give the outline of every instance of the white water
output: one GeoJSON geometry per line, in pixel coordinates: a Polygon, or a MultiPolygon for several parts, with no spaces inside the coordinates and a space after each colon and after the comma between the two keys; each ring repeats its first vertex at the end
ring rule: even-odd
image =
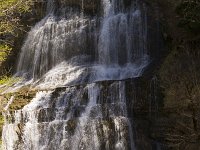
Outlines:
{"type": "Polygon", "coordinates": [[[147,18],[144,18],[144,20],[140,10],[133,8],[128,12],[124,12],[125,8],[123,4],[123,1],[119,0],[114,0],[110,5],[107,1],[105,7],[107,15],[104,19],[100,33],[99,41],[98,46],[99,60],[100,64],[109,66],[112,65],[117,65],[127,64],[132,65],[133,69],[135,69],[140,66],[147,65],[145,61],[147,61],[147,51],[146,47],[147,37],[147,27],[145,23],[147,18]],[[139,61],[138,64],[138,59],[144,61],[139,61]]]}
{"type": "Polygon", "coordinates": [[[15,121],[16,122],[4,125],[3,135],[4,149],[9,150],[17,149],[26,150],[57,150],[55,149],[64,150],[69,149],[78,150],[82,149],[93,150],[99,150],[103,149],[108,150],[113,149],[120,150],[124,149],[125,150],[130,149],[134,150],[134,142],[129,133],[132,133],[131,126],[127,117],[127,113],[125,93],[125,82],[119,81],[113,83],[108,87],[102,87],[102,85],[95,83],[87,85],[87,86],[64,88],[60,91],[38,92],[33,100],[21,110],[15,112],[15,121]],[[105,88],[107,89],[110,96],[110,100],[102,95],[105,88]],[[108,143],[104,146],[104,140],[108,143]],[[128,145],[129,142],[133,144],[128,145]],[[114,133],[115,137],[112,137],[114,133]]]}
{"type": "Polygon", "coordinates": [[[5,150],[71,150],[113,150],[111,149],[122,150],[135,149],[131,124],[127,114],[126,93],[126,86],[124,81],[117,81],[106,87],[102,84],[93,82],[107,80],[119,80],[141,76],[145,68],[149,63],[149,59],[147,45],[147,22],[145,8],[142,12],[139,5],[131,4],[129,9],[125,7],[122,0],[118,0],[114,1],[106,0],[101,1],[102,8],[101,17],[91,16],[84,14],[84,0],[81,3],[81,8],[73,7],[57,7],[52,0],[48,0],[47,16],[35,26],[29,33],[22,48],[20,56],[16,75],[24,77],[31,84],[38,89],[52,89],[52,91],[42,92],[38,92],[33,100],[21,110],[16,111],[13,123],[5,123],[3,131],[3,145],[5,150]],[[63,88],[68,85],[79,85],[65,88],[63,88]],[[64,86],[61,91],[55,88],[64,86]],[[87,83],[86,87],[80,84],[87,83]]]}
{"type": "Polygon", "coordinates": [[[142,13],[138,6],[132,5],[126,10],[122,0],[118,0],[110,2],[109,0],[102,0],[103,19],[93,16],[84,15],[84,1],[82,1],[81,10],[76,8],[68,7],[60,8],[59,16],[54,15],[57,6],[50,0],[48,2],[47,16],[34,27],[29,33],[21,52],[16,75],[21,76],[28,80],[34,79],[35,85],[41,88],[53,87],[60,86],[83,83],[88,83],[105,80],[119,80],[129,78],[137,77],[141,75],[145,68],[149,63],[149,59],[147,47],[147,22],[145,8],[142,13]]]}
{"type": "MultiPolygon", "coordinates": [[[[9,119],[11,116],[10,111],[9,113],[9,108],[11,104],[12,104],[14,100],[14,96],[11,96],[11,97],[4,109],[4,111],[2,111],[2,113],[4,117],[5,125],[3,126],[2,139],[3,141],[4,139],[4,144],[8,145],[7,148],[9,150],[10,150],[15,146],[15,142],[18,140],[17,133],[15,129],[15,126],[13,124],[9,124],[9,119]]],[[[4,148],[3,145],[2,148],[4,148]]]]}
{"type": "Polygon", "coordinates": [[[98,81],[111,80],[119,80],[126,79],[132,77],[139,77],[142,73],[144,70],[144,68],[148,65],[148,61],[145,57],[143,61],[143,59],[139,60],[137,60],[141,62],[136,62],[133,64],[126,64],[126,66],[122,67],[121,67],[117,65],[108,66],[98,65],[94,65],[91,67],[86,65],[80,66],[72,65],[67,62],[63,62],[53,68],[48,72],[44,75],[44,77],[38,80],[35,84],[36,87],[41,89],[52,88],[61,86],[66,85],[85,83],[85,82],[90,83],[98,81]],[[137,67],[139,66],[136,64],[140,64],[141,66],[137,67]],[[141,65],[142,61],[143,65],[141,65]]]}

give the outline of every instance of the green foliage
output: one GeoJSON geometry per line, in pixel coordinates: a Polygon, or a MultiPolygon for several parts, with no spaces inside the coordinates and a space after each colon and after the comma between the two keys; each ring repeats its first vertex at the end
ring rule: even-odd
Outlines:
{"type": "Polygon", "coordinates": [[[189,31],[194,32],[200,33],[200,12],[199,14],[200,8],[200,1],[198,0],[183,0],[177,7],[176,9],[177,13],[180,17],[179,26],[182,27],[183,27],[189,31]]]}
{"type": "Polygon", "coordinates": [[[32,0],[0,0],[0,42],[0,65],[6,60],[10,53],[14,45],[14,38],[15,40],[18,36],[18,32],[23,30],[23,27],[20,21],[24,14],[25,14],[31,11],[32,5],[32,0]]]}
{"type": "Polygon", "coordinates": [[[17,77],[11,77],[4,75],[6,76],[1,77],[0,80],[0,93],[4,92],[5,91],[10,87],[21,80],[23,80],[21,78],[17,77]]]}
{"type": "Polygon", "coordinates": [[[0,3],[0,35],[4,34],[13,33],[14,33],[15,29],[17,29],[19,27],[19,23],[20,17],[22,14],[27,12],[30,11],[31,6],[32,2],[31,0],[1,0],[0,3]]]}
{"type": "Polygon", "coordinates": [[[8,44],[1,44],[0,47],[0,62],[3,61],[5,61],[7,57],[12,49],[8,44]]]}
{"type": "Polygon", "coordinates": [[[5,85],[10,86],[16,82],[22,79],[18,77],[13,77],[3,76],[0,80],[0,85],[5,85]]]}

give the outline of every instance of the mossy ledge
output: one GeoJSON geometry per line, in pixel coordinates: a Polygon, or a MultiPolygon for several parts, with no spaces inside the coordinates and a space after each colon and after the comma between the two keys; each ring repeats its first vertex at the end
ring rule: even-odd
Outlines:
{"type": "Polygon", "coordinates": [[[30,89],[26,87],[25,89],[25,87],[21,89],[18,92],[12,93],[1,94],[0,97],[0,148],[2,144],[2,140],[1,139],[4,122],[3,112],[5,111],[4,109],[11,97],[14,96],[14,100],[13,101],[9,106],[8,110],[6,111],[9,111],[11,115],[15,113],[14,112],[17,110],[19,110],[21,109],[31,101],[34,97],[36,93],[36,91],[32,90],[28,90],[30,89]]]}

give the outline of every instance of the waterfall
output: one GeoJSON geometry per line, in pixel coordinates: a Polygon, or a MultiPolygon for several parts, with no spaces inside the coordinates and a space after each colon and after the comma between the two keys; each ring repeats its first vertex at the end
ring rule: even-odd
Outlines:
{"type": "MultiPolygon", "coordinates": [[[[17,70],[17,74],[24,76],[26,78],[31,78],[38,79],[52,68],[62,62],[66,60],[74,55],[79,55],[83,54],[85,49],[89,48],[87,44],[87,38],[92,38],[93,34],[88,31],[89,26],[95,24],[95,20],[90,20],[87,18],[82,18],[79,12],[70,8],[66,8],[66,16],[59,19],[55,16],[51,12],[29,32],[28,36],[22,48],[18,65],[17,70]]],[[[54,9],[50,7],[49,5],[50,9],[54,9]]]]}
{"type": "Polygon", "coordinates": [[[13,123],[7,124],[4,125],[3,133],[4,149],[11,150],[15,149],[28,150],[26,149],[35,150],[54,150],[58,149],[63,150],[70,149],[77,150],[81,149],[94,150],[101,150],[103,149],[108,150],[112,149],[121,150],[135,149],[131,127],[127,114],[127,110],[125,92],[125,81],[116,81],[108,86],[104,86],[100,83],[94,83],[79,87],[69,87],[46,92],[44,91],[38,92],[33,100],[21,110],[16,111],[14,116],[15,120],[13,123]],[[104,91],[108,92],[106,98],[104,91]],[[9,134],[13,133],[13,135],[9,134]]]}
{"type": "Polygon", "coordinates": [[[143,19],[143,17],[139,8],[135,8],[132,6],[129,7],[133,7],[127,12],[125,11],[125,7],[122,0],[116,0],[111,3],[112,4],[107,4],[108,2],[105,4],[109,5],[105,7],[107,13],[108,12],[109,12],[104,19],[103,24],[103,26],[101,30],[99,42],[99,60],[101,64],[112,65],[131,65],[134,67],[133,63],[139,62],[138,66],[142,65],[143,62],[142,59],[147,59],[147,51],[146,47],[147,37],[147,33],[146,18],[143,19]],[[109,11],[107,10],[110,5],[109,11]]]}
{"type": "Polygon", "coordinates": [[[147,11],[144,4],[140,4],[136,1],[112,0],[98,0],[101,2],[91,5],[89,0],[72,1],[48,0],[47,7],[46,16],[31,29],[22,47],[18,63],[16,76],[24,77],[33,86],[39,91],[29,104],[22,109],[15,112],[13,121],[5,123],[3,130],[3,148],[6,150],[103,150],[135,150],[134,136],[132,129],[132,122],[129,116],[126,95],[127,97],[127,88],[124,79],[140,77],[150,62],[148,49],[147,30],[147,11]],[[98,9],[96,13],[88,13],[90,8],[93,10],[98,9]],[[107,82],[104,80],[112,80],[107,82]]]}
{"type": "Polygon", "coordinates": [[[128,7],[125,5],[123,0],[115,0],[110,2],[110,0],[102,0],[100,4],[101,8],[98,15],[90,15],[85,12],[84,4],[88,0],[80,2],[79,7],[74,4],[74,6],[62,5],[52,0],[48,0],[46,17],[35,26],[29,33],[22,48],[18,64],[16,76],[22,76],[27,80],[34,79],[37,86],[41,88],[63,86],[84,83],[91,83],[96,81],[111,80],[119,80],[129,78],[137,77],[141,75],[144,69],[149,63],[149,59],[147,47],[147,27],[146,8],[133,1],[128,7]]]}

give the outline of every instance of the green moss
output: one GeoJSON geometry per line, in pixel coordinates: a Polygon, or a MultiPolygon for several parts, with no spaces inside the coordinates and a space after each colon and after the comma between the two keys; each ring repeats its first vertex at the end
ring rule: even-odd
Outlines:
{"type": "Polygon", "coordinates": [[[5,76],[1,78],[0,81],[0,85],[5,85],[10,86],[17,82],[21,80],[21,78],[17,77],[11,77],[5,76]]]}
{"type": "Polygon", "coordinates": [[[0,80],[0,93],[4,92],[6,90],[13,85],[23,79],[19,78],[20,77],[11,77],[4,75],[6,76],[1,77],[0,80]]]}
{"type": "Polygon", "coordinates": [[[26,94],[24,93],[19,93],[19,94],[15,96],[15,98],[14,102],[10,105],[9,109],[12,111],[18,110],[21,109],[31,101],[35,95],[35,92],[31,92],[27,93],[26,94]]]}
{"type": "Polygon", "coordinates": [[[28,91],[28,89],[24,90],[26,89],[22,90],[19,90],[21,91],[14,93],[10,93],[4,94],[5,99],[8,101],[11,97],[12,96],[14,96],[14,100],[12,104],[10,104],[9,109],[9,111],[14,112],[16,110],[17,110],[21,109],[31,101],[34,97],[36,93],[36,91],[28,91]]]}

